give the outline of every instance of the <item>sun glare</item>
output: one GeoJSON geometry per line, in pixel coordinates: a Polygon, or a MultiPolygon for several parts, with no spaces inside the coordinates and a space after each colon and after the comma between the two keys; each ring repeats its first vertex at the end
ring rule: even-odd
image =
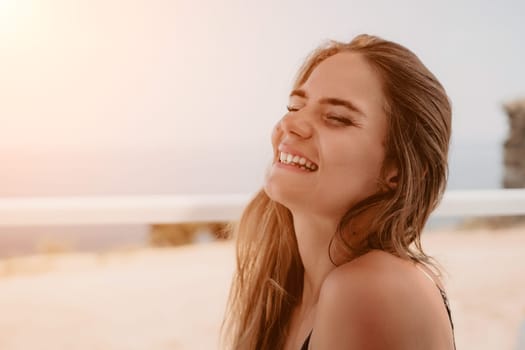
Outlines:
{"type": "Polygon", "coordinates": [[[0,35],[14,34],[18,32],[31,22],[29,20],[30,18],[34,7],[31,0],[0,0],[0,35]]]}

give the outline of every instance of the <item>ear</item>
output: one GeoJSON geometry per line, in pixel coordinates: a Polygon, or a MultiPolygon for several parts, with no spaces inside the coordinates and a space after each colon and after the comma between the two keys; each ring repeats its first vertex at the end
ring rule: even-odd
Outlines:
{"type": "Polygon", "coordinates": [[[397,168],[393,170],[392,171],[391,173],[387,175],[386,182],[387,180],[387,185],[390,189],[394,190],[397,188],[399,181],[399,177],[397,168]]]}
{"type": "Polygon", "coordinates": [[[390,190],[394,190],[397,188],[399,181],[399,173],[397,165],[393,162],[391,162],[386,166],[384,174],[385,183],[390,190]]]}

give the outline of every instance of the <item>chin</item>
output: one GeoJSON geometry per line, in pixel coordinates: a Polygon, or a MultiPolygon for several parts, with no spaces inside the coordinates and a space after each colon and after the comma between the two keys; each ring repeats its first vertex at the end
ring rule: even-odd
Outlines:
{"type": "Polygon", "coordinates": [[[299,192],[293,188],[280,186],[277,184],[266,181],[264,184],[263,189],[268,197],[272,200],[284,206],[290,210],[294,208],[298,208],[304,203],[308,202],[304,197],[304,193],[299,192]]]}
{"type": "Polygon", "coordinates": [[[273,184],[269,184],[267,180],[264,182],[263,189],[264,191],[269,198],[274,201],[280,202],[278,199],[279,195],[278,197],[275,192],[276,192],[273,184]]]}

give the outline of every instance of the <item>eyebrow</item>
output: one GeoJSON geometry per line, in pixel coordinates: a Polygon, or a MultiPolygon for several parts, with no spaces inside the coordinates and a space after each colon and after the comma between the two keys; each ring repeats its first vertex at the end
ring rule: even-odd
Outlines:
{"type": "MultiPolygon", "coordinates": [[[[334,98],[324,97],[326,98],[321,98],[319,101],[320,104],[327,104],[346,107],[349,110],[362,114],[364,117],[365,115],[362,110],[357,107],[356,105],[349,101],[344,99],[338,98],[334,98]]],[[[299,97],[304,98],[308,98],[307,94],[304,90],[300,89],[295,89],[290,93],[290,97],[296,96],[299,97]]]]}

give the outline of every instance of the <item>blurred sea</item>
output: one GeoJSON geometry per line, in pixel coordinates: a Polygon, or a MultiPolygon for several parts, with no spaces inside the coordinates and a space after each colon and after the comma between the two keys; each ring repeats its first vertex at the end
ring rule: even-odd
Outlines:
{"type": "MultiPolygon", "coordinates": [[[[204,162],[199,160],[210,155],[189,155],[188,160],[181,163],[170,158],[173,154],[156,151],[149,154],[126,153],[100,155],[76,152],[68,157],[30,152],[11,160],[6,154],[0,154],[0,163],[10,165],[10,169],[0,175],[0,197],[21,196],[116,195],[165,194],[254,193],[260,186],[265,165],[256,157],[240,157],[233,154],[232,159],[214,159],[204,162]],[[231,164],[244,165],[232,173],[231,164]],[[229,169],[232,174],[219,176],[229,169]]],[[[74,250],[81,251],[99,251],[148,244],[149,225],[90,225],[79,226],[0,227],[0,257],[11,256],[30,253],[74,250]]],[[[476,189],[499,188],[502,176],[502,157],[500,148],[489,145],[470,145],[466,147],[453,147],[450,156],[450,171],[448,189],[476,189]]],[[[430,230],[453,227],[461,221],[460,217],[431,218],[425,227],[430,230]]]]}

